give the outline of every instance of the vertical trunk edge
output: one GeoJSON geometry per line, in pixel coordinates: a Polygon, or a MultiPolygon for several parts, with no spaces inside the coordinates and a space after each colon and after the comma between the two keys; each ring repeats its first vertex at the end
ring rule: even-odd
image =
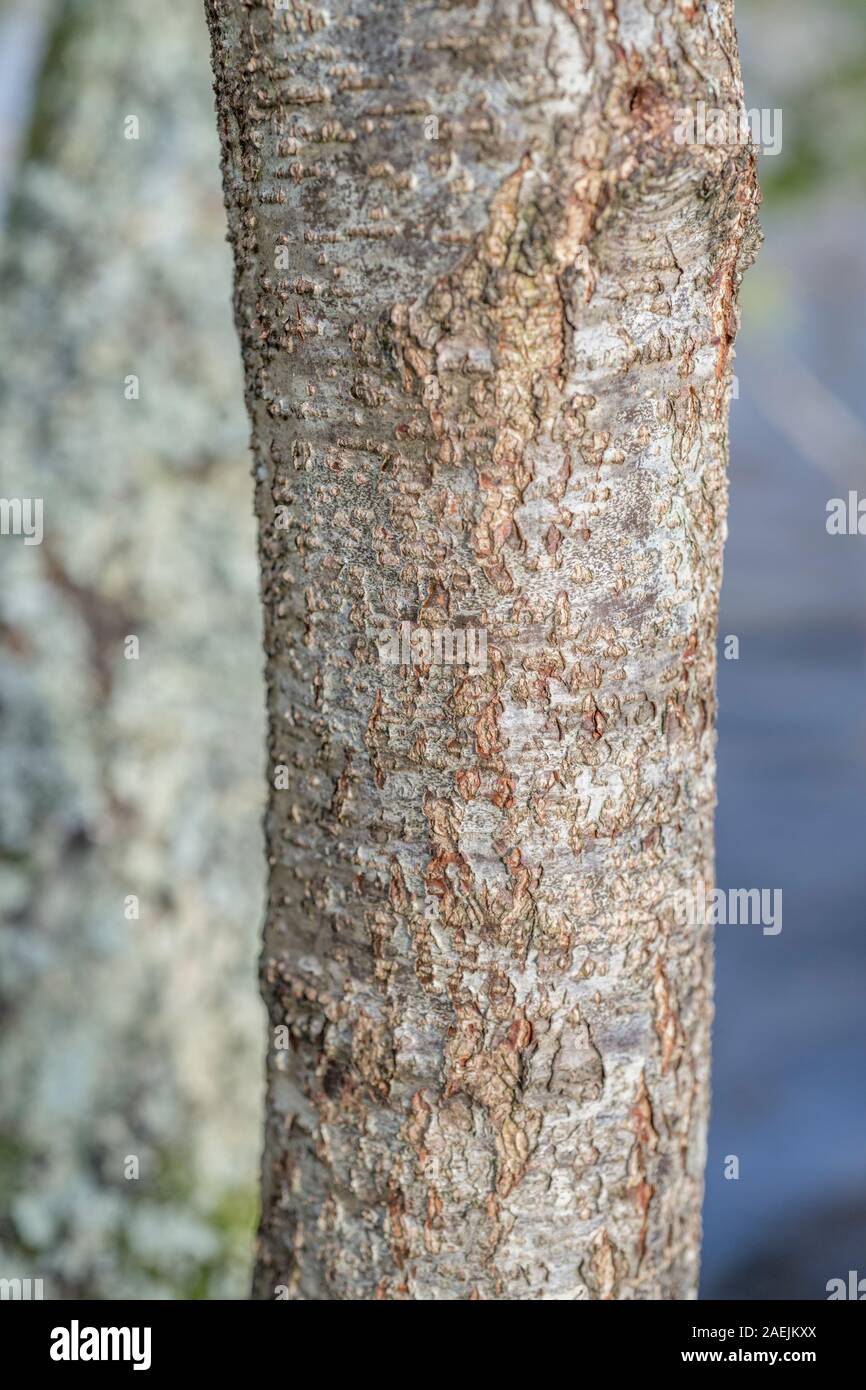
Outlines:
{"type": "Polygon", "coordinates": [[[699,103],[738,118],[743,102],[731,0],[442,0],[434,4],[206,0],[254,458],[266,635],[271,793],[266,824],[271,882],[261,972],[271,1030],[256,1297],[302,1299],[686,1299],[696,1297],[708,1103],[712,973],[711,930],[684,920],[678,904],[713,880],[715,649],[726,505],[727,417],[738,284],[758,245],[755,157],[748,142],[690,143],[682,117],[699,103]]]}

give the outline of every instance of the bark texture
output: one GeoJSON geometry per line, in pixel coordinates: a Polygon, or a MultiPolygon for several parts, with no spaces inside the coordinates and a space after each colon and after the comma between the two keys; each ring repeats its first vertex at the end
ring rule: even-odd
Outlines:
{"type": "Polygon", "coordinates": [[[253,0],[207,0],[254,453],[268,665],[271,764],[277,771],[267,823],[271,886],[263,959],[264,992],[272,1023],[257,1296],[305,1299],[681,1299],[695,1296],[708,1096],[711,959],[710,932],[676,924],[671,895],[712,877],[716,619],[726,507],[727,409],[737,286],[756,243],[754,157],[749,147],[685,147],[674,136],[682,106],[743,106],[731,2],[492,0],[274,5],[253,0]],[[487,629],[487,669],[383,664],[377,639],[406,619],[415,626],[487,629]]]}

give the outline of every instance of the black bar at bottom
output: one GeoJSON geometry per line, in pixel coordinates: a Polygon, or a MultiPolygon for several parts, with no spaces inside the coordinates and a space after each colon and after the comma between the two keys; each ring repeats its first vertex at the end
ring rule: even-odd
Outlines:
{"type": "MultiPolygon", "coordinates": [[[[287,1380],[304,1375],[305,1348],[322,1347],[322,1331],[309,1324],[318,1317],[309,1304],[234,1302],[32,1302],[3,1300],[0,1308],[5,1363],[62,1380],[82,1374],[91,1379],[102,1370],[159,1379],[185,1372],[226,1376],[242,1372],[254,1390],[270,1368],[287,1380]]],[[[577,1376],[599,1359],[612,1376],[634,1368],[643,1375],[672,1368],[760,1366],[769,1372],[795,1365],[827,1373],[859,1363],[860,1315],[835,1303],[794,1302],[598,1303],[574,1307],[565,1326],[551,1328],[556,1342],[529,1341],[525,1350],[530,1368],[542,1345],[577,1376]]],[[[419,1333],[430,1339],[424,1362],[456,1359],[462,1378],[490,1379],[491,1357],[521,1355],[519,1331],[512,1322],[508,1334],[492,1334],[483,1312],[474,1311],[466,1324],[442,1326],[441,1315],[419,1333]],[[447,1353],[451,1329],[462,1339],[460,1352],[447,1353]]],[[[326,1363],[330,1380],[339,1369],[339,1354],[344,1348],[350,1374],[393,1379],[405,1357],[391,1340],[408,1329],[401,1323],[380,1322],[381,1312],[368,1312],[360,1328],[340,1326],[342,1314],[331,1312],[326,1363]]]]}

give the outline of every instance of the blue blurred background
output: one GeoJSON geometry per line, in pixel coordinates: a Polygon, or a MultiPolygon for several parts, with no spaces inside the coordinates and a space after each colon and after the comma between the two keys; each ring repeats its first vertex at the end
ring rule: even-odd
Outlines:
{"type": "Polygon", "coordinates": [[[824,1299],[827,1280],[866,1270],[866,599],[866,540],[826,533],[827,500],[866,490],[866,120],[866,7],[861,3],[736,2],[748,106],[784,110],[783,154],[761,159],[765,243],[757,264],[746,277],[736,367],[740,397],[732,405],[730,513],[720,631],[740,637],[739,661],[719,659],[720,724],[716,870],[720,887],[781,886],[784,894],[784,931],[774,938],[736,927],[718,928],[713,1104],[705,1210],[702,1298],[824,1299]],[[726,1155],[739,1157],[739,1180],[724,1178],[726,1155]]]}

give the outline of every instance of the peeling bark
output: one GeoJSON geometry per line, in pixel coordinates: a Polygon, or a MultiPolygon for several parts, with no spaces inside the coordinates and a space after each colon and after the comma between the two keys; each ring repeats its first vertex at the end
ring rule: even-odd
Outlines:
{"type": "Polygon", "coordinates": [[[596,0],[586,8],[561,0],[306,5],[207,0],[254,457],[266,630],[271,765],[290,769],[289,789],[273,789],[267,823],[271,885],[262,966],[273,1029],[288,1029],[290,1049],[271,1048],[256,1296],[302,1299],[681,1299],[695,1297],[708,1095],[711,959],[710,932],[675,923],[673,893],[712,878],[716,621],[726,506],[727,410],[737,287],[757,243],[755,163],[751,148],[679,145],[676,112],[695,103],[743,107],[731,1],[596,0]],[[428,633],[467,626],[487,632],[486,669],[380,660],[379,634],[406,621],[428,633]]]}

